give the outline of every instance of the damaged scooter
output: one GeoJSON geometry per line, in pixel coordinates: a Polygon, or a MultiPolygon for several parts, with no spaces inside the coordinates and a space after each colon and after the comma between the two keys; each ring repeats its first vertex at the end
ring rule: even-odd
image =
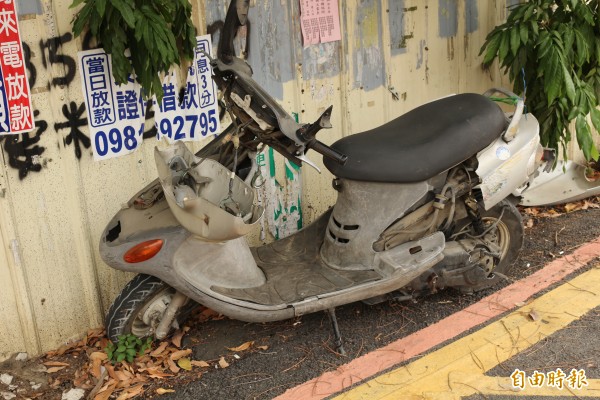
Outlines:
{"type": "Polygon", "coordinates": [[[252,77],[251,66],[235,55],[233,40],[239,26],[247,22],[248,0],[231,0],[216,57],[212,60],[213,76],[233,123],[195,155],[180,142],[163,150],[154,150],[159,178],[135,195],[112,219],[101,236],[100,255],[111,268],[137,273],[117,297],[106,316],[107,336],[112,340],[125,333],[163,338],[180,325],[195,306],[201,304],[231,318],[252,322],[283,320],[318,311],[329,312],[338,350],[344,352],[334,312],[336,307],[358,301],[374,304],[390,299],[407,300],[451,286],[467,293],[491,287],[504,277],[524,242],[521,218],[514,204],[543,161],[538,122],[533,115],[523,115],[523,101],[518,99],[515,112],[506,113],[489,97],[498,92],[517,100],[517,95],[497,88],[485,94],[458,94],[427,103],[373,130],[344,137],[329,147],[315,138],[323,128],[330,128],[331,107],[313,124],[298,124],[252,77]],[[310,149],[323,156],[326,168],[334,175],[333,188],[338,192],[335,205],[299,232],[268,245],[250,248],[244,236],[254,229],[265,211],[257,202],[253,186],[257,183],[256,153],[266,144],[293,162],[315,166],[306,155],[310,149]]]}

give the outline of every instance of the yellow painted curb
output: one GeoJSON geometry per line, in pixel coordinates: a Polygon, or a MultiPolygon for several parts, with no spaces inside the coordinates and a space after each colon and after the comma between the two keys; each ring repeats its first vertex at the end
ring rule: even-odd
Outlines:
{"type": "Polygon", "coordinates": [[[588,386],[578,390],[566,388],[559,390],[551,387],[533,388],[529,387],[521,391],[513,391],[510,378],[486,377],[486,372],[565,327],[600,305],[600,271],[597,267],[584,273],[495,322],[424,357],[366,382],[355,388],[336,397],[337,400],[411,399],[457,399],[475,394],[494,395],[506,395],[518,397],[544,395],[570,397],[600,397],[600,381],[588,379],[588,386]],[[535,322],[530,316],[531,311],[535,311],[535,322]]]}

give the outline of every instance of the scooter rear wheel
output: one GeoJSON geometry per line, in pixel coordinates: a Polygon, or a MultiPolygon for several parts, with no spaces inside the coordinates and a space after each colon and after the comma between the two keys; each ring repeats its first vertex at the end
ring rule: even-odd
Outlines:
{"type": "MultiPolygon", "coordinates": [[[[148,275],[140,274],[133,278],[123,289],[111,306],[105,318],[106,334],[110,340],[116,343],[120,335],[133,334],[140,338],[152,336],[174,294],[175,290],[158,278],[148,275]]],[[[169,334],[178,326],[183,324],[193,309],[199,305],[190,298],[176,315],[174,323],[169,334]]]]}
{"type": "Polygon", "coordinates": [[[486,270],[492,277],[485,282],[466,286],[462,286],[458,288],[461,292],[470,293],[488,288],[495,285],[509,273],[523,245],[523,227],[521,215],[516,207],[509,200],[503,200],[491,209],[481,213],[482,220],[485,228],[491,228],[489,232],[484,236],[484,240],[492,243],[500,249],[500,261],[495,265],[487,260],[490,265],[486,270]]]}

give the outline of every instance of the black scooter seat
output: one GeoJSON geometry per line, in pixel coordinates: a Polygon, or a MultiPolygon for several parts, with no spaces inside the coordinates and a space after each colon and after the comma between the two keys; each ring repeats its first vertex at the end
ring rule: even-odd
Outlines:
{"type": "Polygon", "coordinates": [[[444,98],[421,106],[375,129],[346,137],[334,143],[331,147],[349,156],[346,164],[342,165],[324,157],[324,163],[328,170],[338,177],[352,180],[397,183],[407,183],[424,181],[462,162],[485,148],[501,135],[506,128],[508,121],[501,109],[495,103],[483,95],[468,93],[444,98]]]}

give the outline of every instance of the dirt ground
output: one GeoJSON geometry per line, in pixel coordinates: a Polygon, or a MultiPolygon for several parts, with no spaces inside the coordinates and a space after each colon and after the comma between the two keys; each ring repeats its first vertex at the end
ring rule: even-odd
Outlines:
{"type": "MultiPolygon", "coordinates": [[[[144,394],[138,398],[185,399],[270,399],[290,388],[338,367],[348,361],[412,333],[472,304],[497,289],[510,283],[505,281],[493,290],[485,290],[474,295],[464,295],[450,289],[413,302],[387,302],[373,306],[357,303],[339,308],[337,314],[347,356],[341,356],[334,351],[333,339],[329,321],[326,313],[318,313],[291,320],[273,323],[251,324],[225,319],[219,319],[193,323],[183,340],[182,347],[192,348],[191,359],[207,361],[209,368],[195,368],[189,372],[183,371],[170,378],[149,380],[144,387],[144,394]],[[248,342],[254,342],[248,350],[238,351],[227,350],[248,342]],[[157,389],[175,390],[171,393],[157,395],[157,389]],[[219,363],[226,360],[227,366],[219,363]]],[[[524,216],[526,232],[524,247],[509,277],[517,280],[534,272],[553,259],[573,251],[577,246],[600,236],[600,209],[590,209],[561,214],[551,219],[552,212],[537,210],[536,216],[524,216]]],[[[16,398],[61,399],[62,394],[73,388],[73,379],[67,378],[87,360],[85,351],[67,353],[60,360],[69,366],[56,374],[31,370],[47,359],[19,362],[13,361],[0,365],[0,373],[11,373],[15,378],[11,384],[21,388],[10,391],[7,385],[0,382],[0,392],[16,393],[16,398]],[[43,391],[30,389],[37,382],[44,384],[43,391]]],[[[550,346],[552,341],[560,347],[560,337],[540,343],[543,349],[533,353],[541,356],[540,363],[562,362],[566,364],[572,359],[590,358],[588,377],[598,377],[599,344],[598,340],[582,340],[590,331],[574,328],[568,334],[579,332],[582,336],[580,353],[569,353],[569,357],[561,359],[564,350],[550,346]]],[[[598,332],[599,315],[597,309],[589,321],[581,321],[582,326],[594,326],[598,332]]],[[[510,360],[513,364],[498,366],[499,371],[519,364],[520,360],[510,360]]]]}

